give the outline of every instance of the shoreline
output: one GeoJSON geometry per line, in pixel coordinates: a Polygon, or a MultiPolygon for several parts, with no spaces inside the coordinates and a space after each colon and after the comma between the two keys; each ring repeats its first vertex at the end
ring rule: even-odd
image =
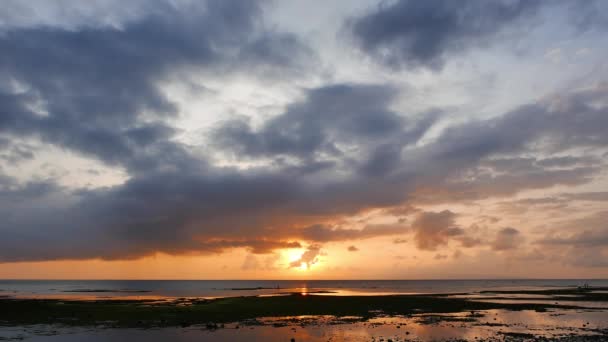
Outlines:
{"type": "Polygon", "coordinates": [[[450,337],[458,330],[466,340],[474,335],[478,341],[494,341],[498,339],[512,341],[537,341],[545,339],[564,341],[595,341],[608,340],[608,326],[601,324],[579,324],[587,320],[605,322],[608,315],[608,308],[579,306],[580,302],[608,303],[607,287],[582,291],[576,288],[546,290],[497,291],[488,293],[495,302],[477,300],[474,296],[480,293],[469,293],[470,297],[447,294],[360,296],[337,296],[329,294],[300,293],[277,296],[246,296],[209,299],[201,298],[123,299],[119,298],[83,300],[0,298],[0,340],[11,340],[2,336],[2,330],[26,332],[35,337],[77,334],[84,329],[87,334],[103,335],[131,331],[141,331],[151,335],[179,331],[195,334],[215,334],[207,337],[228,335],[230,340],[242,335],[258,333],[287,336],[294,333],[343,334],[353,331],[372,336],[393,336],[392,341],[427,340],[433,336],[446,336],[446,341],[461,341],[450,337]],[[553,324],[551,329],[535,329],[528,321],[535,321],[553,324]],[[520,295],[546,296],[542,303],[528,302],[530,298],[516,298],[520,295]],[[504,304],[500,300],[515,300],[504,304]]]}
{"type": "Polygon", "coordinates": [[[539,312],[550,310],[607,310],[601,307],[579,306],[577,302],[608,302],[608,287],[582,291],[576,288],[554,290],[484,291],[492,297],[475,298],[475,293],[467,295],[457,294],[353,296],[340,296],[329,293],[291,293],[269,296],[242,296],[215,298],[182,297],[178,298],[152,298],[136,299],[116,297],[110,298],[73,299],[0,297],[0,322],[4,325],[37,324],[62,324],[74,326],[96,325],[100,322],[117,327],[139,327],[180,326],[211,322],[230,323],[245,319],[282,316],[323,315],[359,317],[363,320],[383,316],[393,316],[426,313],[458,313],[483,310],[506,310],[510,311],[533,310],[539,312]],[[514,296],[514,295],[532,295],[547,296],[540,299],[514,296]]]}

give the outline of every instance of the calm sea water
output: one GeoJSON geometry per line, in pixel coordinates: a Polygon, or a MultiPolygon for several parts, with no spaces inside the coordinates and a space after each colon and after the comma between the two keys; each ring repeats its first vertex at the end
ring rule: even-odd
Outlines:
{"type": "Polygon", "coordinates": [[[0,296],[21,297],[84,297],[99,298],[132,297],[138,298],[151,297],[216,297],[264,295],[293,292],[311,292],[328,291],[335,295],[361,294],[366,295],[432,293],[471,293],[487,290],[541,289],[555,287],[581,286],[586,283],[592,286],[608,286],[608,280],[571,279],[567,280],[523,280],[512,280],[290,280],[194,280],[190,281],[178,280],[0,280],[0,296]]]}

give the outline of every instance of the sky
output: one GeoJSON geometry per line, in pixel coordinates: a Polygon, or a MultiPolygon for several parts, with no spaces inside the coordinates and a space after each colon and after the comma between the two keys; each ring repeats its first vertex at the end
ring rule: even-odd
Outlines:
{"type": "Polygon", "coordinates": [[[608,1],[523,0],[393,0],[272,0],[131,0],[3,0],[0,21],[0,278],[49,279],[433,279],[496,278],[608,278],[608,39],[608,1]]]}

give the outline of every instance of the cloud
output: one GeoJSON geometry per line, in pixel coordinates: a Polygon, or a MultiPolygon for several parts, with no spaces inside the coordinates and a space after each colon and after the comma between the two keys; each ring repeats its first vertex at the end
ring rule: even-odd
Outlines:
{"type": "Polygon", "coordinates": [[[303,265],[307,268],[309,268],[313,265],[319,262],[319,256],[322,255],[321,249],[321,245],[313,245],[308,246],[306,251],[301,255],[299,259],[294,261],[290,263],[289,268],[297,268],[303,265]]]}
{"type": "Polygon", "coordinates": [[[156,2],[145,11],[118,26],[104,25],[82,26],[67,28],[42,25],[8,30],[0,35],[0,49],[5,52],[0,60],[0,77],[8,81],[8,85],[0,88],[0,104],[3,114],[0,120],[0,132],[17,136],[28,136],[100,159],[106,163],[139,170],[177,163],[186,153],[185,147],[170,141],[177,130],[169,125],[168,120],[177,116],[177,108],[158,86],[180,73],[202,69],[214,71],[248,69],[254,65],[271,62],[276,69],[282,69],[277,63],[280,58],[286,66],[306,50],[296,38],[266,30],[261,23],[263,11],[258,1],[229,1],[209,0],[198,6],[179,6],[163,1],[156,2]]]}
{"type": "Polygon", "coordinates": [[[565,246],[583,249],[597,247],[608,247],[608,211],[602,211],[579,219],[569,220],[562,222],[557,226],[559,232],[551,234],[537,241],[541,245],[565,246]],[[564,234],[563,231],[573,232],[564,234]]]}
{"type": "Polygon", "coordinates": [[[350,246],[346,249],[350,252],[355,252],[359,251],[359,248],[355,247],[357,246],[352,245],[350,246]]]}
{"type": "MultiPolygon", "coordinates": [[[[607,108],[604,101],[608,87],[601,85],[550,97],[540,102],[521,106],[499,117],[452,126],[443,131],[436,141],[421,148],[416,154],[416,165],[434,172],[427,172],[427,177],[436,177],[436,184],[427,183],[413,195],[422,203],[455,202],[469,200],[478,200],[495,196],[510,196],[525,189],[537,189],[560,185],[574,186],[589,182],[604,166],[594,164],[577,165],[567,168],[542,167],[535,160],[518,158],[510,160],[516,163],[505,168],[505,164],[497,163],[496,156],[508,154],[513,155],[528,153],[568,153],[575,149],[584,147],[601,152],[608,141],[601,128],[608,126],[607,108]]],[[[404,158],[405,163],[415,161],[404,158]]]]}
{"type": "Polygon", "coordinates": [[[600,211],[594,213],[588,214],[579,218],[560,220],[552,225],[552,228],[547,232],[545,236],[533,242],[548,255],[564,264],[579,267],[607,267],[606,259],[608,252],[608,211],[600,211]]]}
{"type": "Polygon", "coordinates": [[[562,157],[557,157],[541,159],[536,161],[539,166],[546,167],[570,167],[578,165],[596,165],[601,161],[598,158],[590,156],[564,156],[562,157]]]}
{"type": "Polygon", "coordinates": [[[477,169],[470,170],[470,176],[464,177],[447,177],[442,180],[443,185],[438,183],[420,191],[414,195],[419,203],[443,203],[482,200],[493,197],[510,197],[524,190],[549,188],[557,185],[576,186],[590,182],[601,169],[594,167],[583,167],[565,170],[536,170],[531,172],[498,174],[488,171],[477,169]]]}
{"type": "MultiPolygon", "coordinates": [[[[423,250],[435,251],[440,247],[447,246],[451,240],[459,243],[461,247],[468,248],[474,247],[482,244],[482,240],[478,237],[474,236],[477,229],[475,225],[465,230],[456,223],[457,214],[448,210],[438,212],[426,211],[417,215],[411,226],[411,230],[414,234],[414,242],[417,248],[423,250]]],[[[398,243],[396,239],[393,243],[398,243]]]]}
{"type": "MultiPolygon", "coordinates": [[[[78,25],[68,28],[44,26],[17,27],[0,34],[0,118],[0,135],[14,146],[16,138],[27,137],[99,160],[107,166],[124,168],[127,175],[125,183],[103,188],[66,189],[50,180],[23,182],[1,174],[0,261],[101,258],[110,259],[135,258],[156,253],[215,253],[231,248],[245,248],[256,254],[311,243],[354,240],[405,234],[408,225],[370,225],[361,229],[334,225],[339,219],[375,209],[402,208],[402,214],[413,217],[414,242],[419,248],[434,250],[454,240],[466,247],[481,243],[455,223],[452,211],[435,213],[405,210],[418,204],[474,201],[560,185],[573,186],[589,182],[603,170],[603,165],[579,155],[582,150],[601,156],[608,144],[607,88],[606,84],[554,94],[487,119],[451,120],[449,108],[411,112],[398,105],[401,93],[393,84],[330,83],[302,90],[302,97],[288,104],[283,111],[259,123],[241,119],[220,122],[206,138],[208,150],[179,143],[173,123],[178,110],[158,84],[189,72],[245,72],[266,62],[287,67],[308,49],[295,37],[266,29],[261,21],[263,9],[258,2],[210,1],[194,11],[167,5],[114,25],[78,25]],[[205,153],[222,155],[228,164],[215,164],[205,153]]],[[[506,13],[516,16],[530,4],[479,3],[481,9],[510,6],[506,13]]],[[[435,63],[454,50],[437,45],[430,63],[435,63]]],[[[394,8],[420,6],[427,13],[435,13],[434,5],[397,2],[394,8]]],[[[466,23],[455,22],[457,39],[468,39],[466,23]]],[[[438,32],[446,40],[451,33],[438,32]]]]}
{"type": "Polygon", "coordinates": [[[524,253],[517,256],[518,259],[526,261],[539,261],[547,259],[547,256],[537,248],[535,248],[532,250],[524,253]]]}
{"type": "Polygon", "coordinates": [[[414,232],[414,240],[417,248],[424,250],[436,250],[438,247],[446,245],[451,237],[459,236],[464,234],[463,230],[455,224],[455,220],[456,214],[448,210],[445,210],[441,212],[425,212],[418,215],[412,224],[412,228],[414,232]]]}
{"type": "Polygon", "coordinates": [[[290,157],[310,162],[321,156],[326,156],[326,163],[317,163],[318,167],[310,170],[317,171],[333,166],[334,159],[349,157],[350,151],[357,151],[368,157],[359,167],[360,171],[375,175],[388,171],[399,163],[399,147],[415,142],[435,123],[438,113],[429,113],[418,120],[408,119],[389,109],[397,94],[396,89],[388,85],[346,84],[338,84],[319,87],[308,91],[304,100],[290,105],[284,113],[267,121],[259,129],[254,129],[247,120],[237,119],[225,122],[218,126],[213,134],[212,139],[216,146],[232,152],[241,158],[270,157],[290,157]]]}
{"type": "Polygon", "coordinates": [[[300,243],[296,241],[271,241],[264,239],[262,240],[242,240],[222,241],[221,243],[217,243],[218,247],[223,249],[228,248],[241,247],[245,247],[249,249],[251,253],[256,254],[264,254],[269,253],[277,249],[299,248],[302,247],[300,243]]]}
{"type": "Polygon", "coordinates": [[[276,270],[275,264],[280,260],[280,254],[273,254],[267,257],[262,261],[260,261],[258,256],[252,254],[248,254],[245,258],[241,267],[242,270],[276,270]]]}
{"type": "Polygon", "coordinates": [[[395,216],[403,218],[403,216],[408,216],[417,213],[421,211],[421,209],[414,207],[409,204],[406,204],[398,206],[392,208],[384,209],[386,210],[384,212],[388,215],[395,216]]]}
{"type": "Polygon", "coordinates": [[[598,191],[596,192],[583,192],[577,193],[563,194],[562,196],[569,200],[580,201],[596,201],[600,202],[604,201],[608,201],[608,192],[602,191],[598,191]]]}
{"type": "Polygon", "coordinates": [[[540,2],[535,0],[495,1],[468,0],[464,1],[437,0],[431,1],[398,0],[390,3],[383,2],[370,12],[350,20],[347,24],[348,29],[363,52],[368,54],[388,65],[396,67],[403,65],[415,68],[422,67],[439,70],[451,55],[461,54],[471,49],[484,47],[501,39],[501,33],[508,29],[516,28],[528,22],[538,10],[540,2]]]}
{"type": "MultiPolygon", "coordinates": [[[[4,194],[0,211],[5,219],[0,227],[3,238],[0,242],[0,260],[34,260],[100,258],[133,258],[160,252],[177,254],[217,252],[229,248],[249,248],[255,252],[270,251],[268,241],[275,241],[274,248],[285,248],[298,241],[323,242],[361,239],[402,234],[408,230],[406,225],[370,225],[362,229],[330,226],[338,219],[374,208],[391,208],[407,203],[422,202],[429,193],[435,202],[475,200],[516,193],[523,190],[553,186],[557,184],[582,184],[601,169],[544,169],[537,165],[504,175],[496,165],[494,175],[479,174],[483,161],[504,153],[527,153],[535,141],[545,141],[545,150],[565,152],[572,147],[604,148],[607,143],[604,128],[608,125],[605,107],[599,104],[607,89],[602,86],[566,95],[552,101],[523,106],[496,118],[459,124],[447,128],[433,140],[419,146],[415,144],[424,130],[418,127],[428,119],[398,119],[402,126],[390,128],[384,125],[375,133],[367,132],[369,128],[347,125],[342,132],[323,134],[322,144],[310,144],[286,135],[293,142],[278,150],[264,149],[253,151],[249,158],[257,157],[261,151],[270,156],[295,156],[299,162],[242,169],[210,165],[185,149],[178,153],[167,153],[154,160],[153,168],[132,170],[126,183],[107,188],[68,190],[49,182],[37,186],[45,192],[31,192],[26,185],[16,183],[4,194]],[[378,149],[387,144],[401,147],[400,157],[373,171],[367,167],[378,149]],[[323,147],[336,139],[343,145],[348,141],[366,152],[352,154],[323,147]],[[323,168],[314,168],[329,154],[334,159],[323,168]]],[[[446,245],[451,238],[464,246],[474,246],[480,241],[455,224],[453,211],[418,213],[411,223],[417,248],[431,250],[446,245]]],[[[343,108],[335,113],[349,110],[348,105],[340,103],[369,91],[379,97],[377,88],[348,85],[323,93],[323,108],[343,108]]],[[[269,128],[290,121],[299,132],[309,114],[323,127],[327,119],[332,130],[340,130],[334,118],[318,117],[315,111],[300,112],[293,118],[293,106],[267,124],[269,128]]],[[[389,103],[369,101],[368,110],[393,118],[398,114],[380,108],[389,103]]],[[[256,142],[268,133],[262,129],[252,133],[256,142]]]]}
{"type": "Polygon", "coordinates": [[[367,225],[361,229],[330,228],[322,225],[313,225],[296,231],[295,235],[305,240],[322,242],[339,241],[364,239],[382,236],[386,236],[402,234],[408,231],[408,227],[403,225],[381,224],[375,224],[373,225],[367,225]]]}
{"type": "Polygon", "coordinates": [[[583,192],[561,193],[549,197],[525,198],[509,201],[499,202],[499,208],[504,212],[514,214],[522,214],[529,211],[552,210],[561,212],[582,202],[601,202],[608,201],[608,192],[596,191],[598,192],[583,192]]]}
{"type": "Polygon", "coordinates": [[[244,270],[254,270],[259,268],[260,264],[256,256],[251,254],[248,254],[245,259],[241,267],[244,270]]]}
{"type": "Polygon", "coordinates": [[[0,159],[5,161],[10,164],[14,165],[25,161],[34,159],[35,155],[35,148],[25,143],[21,143],[13,142],[9,139],[0,137],[0,155],[0,159]]]}
{"type": "Polygon", "coordinates": [[[495,239],[492,243],[492,249],[498,251],[502,251],[514,249],[519,248],[523,242],[523,238],[519,230],[510,227],[506,227],[498,231],[495,239]]]}
{"type": "Polygon", "coordinates": [[[464,235],[466,236],[459,236],[455,238],[461,245],[462,247],[469,248],[477,246],[481,244],[482,244],[482,240],[479,238],[474,237],[469,235],[464,235]]]}

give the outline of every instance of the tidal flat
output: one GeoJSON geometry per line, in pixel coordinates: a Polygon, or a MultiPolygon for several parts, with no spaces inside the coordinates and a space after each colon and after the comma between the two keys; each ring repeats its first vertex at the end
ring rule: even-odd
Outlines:
{"type": "Polygon", "coordinates": [[[545,290],[485,291],[474,293],[407,295],[339,296],[328,293],[301,293],[271,296],[247,296],[210,299],[196,298],[110,299],[80,300],[76,299],[0,298],[0,340],[65,341],[147,340],[152,341],[172,340],[183,341],[197,340],[220,341],[244,340],[285,341],[297,340],[304,341],[478,341],[510,340],[515,341],[560,340],[565,341],[608,341],[608,288],[583,289],[579,288],[561,288],[545,290]]]}

